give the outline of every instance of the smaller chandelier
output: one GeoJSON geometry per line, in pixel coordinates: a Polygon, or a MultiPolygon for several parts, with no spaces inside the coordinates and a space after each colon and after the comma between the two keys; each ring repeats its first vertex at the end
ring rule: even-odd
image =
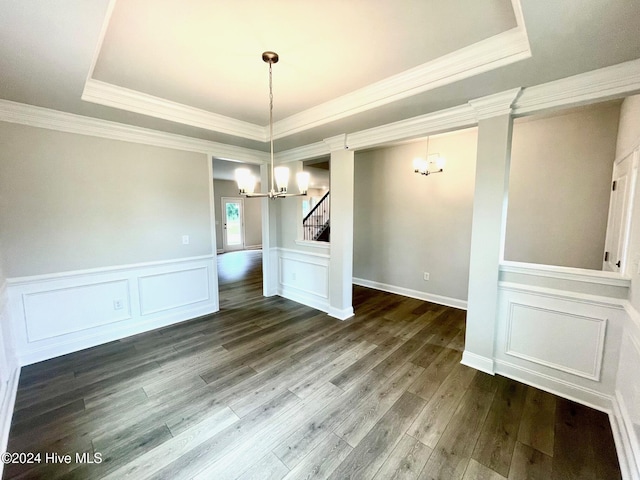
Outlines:
{"type": "Polygon", "coordinates": [[[446,162],[444,157],[437,153],[433,154],[429,154],[429,136],[427,139],[427,148],[426,159],[421,157],[417,157],[413,160],[414,172],[426,176],[435,173],[442,173],[446,162]]]}
{"type": "Polygon", "coordinates": [[[299,172],[296,176],[298,187],[300,193],[296,194],[287,193],[289,177],[289,169],[286,167],[274,167],[273,134],[273,99],[272,76],[272,65],[278,62],[279,58],[278,54],[274,52],[268,51],[262,54],[262,58],[264,62],[269,64],[269,125],[270,147],[271,181],[271,190],[267,193],[255,193],[256,178],[251,173],[249,169],[243,168],[236,169],[235,173],[235,177],[240,194],[247,197],[260,197],[279,198],[293,196],[303,196],[307,194],[309,183],[309,172],[299,172]]]}

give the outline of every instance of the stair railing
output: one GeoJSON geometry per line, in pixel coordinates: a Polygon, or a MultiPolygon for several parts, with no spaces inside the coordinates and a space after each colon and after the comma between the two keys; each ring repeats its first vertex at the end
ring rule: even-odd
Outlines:
{"type": "Polygon", "coordinates": [[[313,241],[317,240],[324,231],[329,227],[330,213],[330,192],[328,191],[322,198],[305,217],[303,220],[303,236],[304,240],[309,240],[313,241]]]}

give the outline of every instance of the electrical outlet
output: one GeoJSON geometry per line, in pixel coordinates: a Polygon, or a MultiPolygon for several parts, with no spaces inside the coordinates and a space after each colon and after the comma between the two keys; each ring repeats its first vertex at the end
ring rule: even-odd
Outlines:
{"type": "Polygon", "coordinates": [[[113,304],[114,310],[118,310],[123,308],[123,302],[121,299],[117,299],[113,301],[113,304]]]}
{"type": "Polygon", "coordinates": [[[297,277],[296,272],[293,272],[292,275],[292,280],[295,281],[297,280],[297,277]]]}
{"type": "Polygon", "coordinates": [[[187,245],[191,242],[190,241],[189,235],[183,235],[182,238],[182,243],[183,245],[187,245]]]}
{"type": "Polygon", "coordinates": [[[423,280],[425,281],[429,281],[430,277],[430,274],[428,272],[424,272],[423,275],[423,280]]]}

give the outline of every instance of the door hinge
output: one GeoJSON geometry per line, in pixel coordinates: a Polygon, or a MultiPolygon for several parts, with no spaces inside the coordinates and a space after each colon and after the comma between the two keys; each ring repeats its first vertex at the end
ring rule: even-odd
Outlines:
{"type": "Polygon", "coordinates": [[[604,260],[605,262],[608,261],[609,257],[609,253],[610,252],[606,251],[604,256],[604,260]]]}
{"type": "Polygon", "coordinates": [[[617,186],[617,181],[613,181],[612,186],[612,191],[615,191],[617,186]]]}

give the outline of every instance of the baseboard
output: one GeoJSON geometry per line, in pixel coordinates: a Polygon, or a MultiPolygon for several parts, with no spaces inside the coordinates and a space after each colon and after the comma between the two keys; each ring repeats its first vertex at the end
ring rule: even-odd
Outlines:
{"type": "Polygon", "coordinates": [[[329,307],[328,315],[334,318],[341,320],[346,320],[354,316],[354,312],[353,307],[349,307],[344,309],[340,309],[329,307]]]}
{"type": "MultiPolygon", "coordinates": [[[[9,436],[11,424],[19,381],[20,371],[19,367],[13,370],[5,387],[2,397],[0,407],[0,441],[2,442],[0,446],[0,453],[6,452],[7,450],[9,436]]],[[[0,479],[2,476],[4,463],[0,463],[0,479]]]]}
{"type": "Polygon", "coordinates": [[[437,295],[378,282],[354,277],[352,281],[354,285],[356,285],[396,294],[437,304],[460,309],[465,310],[467,309],[467,301],[444,296],[437,295]]]}
{"type": "Polygon", "coordinates": [[[465,350],[462,357],[461,364],[462,364],[475,369],[494,376],[494,362],[492,359],[478,355],[469,351],[465,350]]]}
{"type": "Polygon", "coordinates": [[[261,250],[262,248],[262,244],[257,244],[259,245],[253,245],[245,246],[244,249],[247,250],[261,250]]]}
{"type": "Polygon", "coordinates": [[[613,410],[613,397],[609,395],[581,386],[558,379],[542,373],[531,370],[522,366],[496,359],[494,362],[495,366],[495,373],[562,397],[606,413],[611,414],[613,410]]]}
{"type": "Polygon", "coordinates": [[[633,424],[630,422],[624,401],[617,390],[613,400],[613,407],[612,412],[609,416],[613,435],[623,480],[640,480],[640,455],[638,455],[638,449],[633,446],[636,441],[629,432],[633,432],[633,424]]]}
{"type": "Polygon", "coordinates": [[[327,298],[319,298],[307,293],[295,290],[282,285],[280,285],[277,294],[282,297],[307,306],[314,308],[323,312],[328,313],[330,308],[327,298]]]}

